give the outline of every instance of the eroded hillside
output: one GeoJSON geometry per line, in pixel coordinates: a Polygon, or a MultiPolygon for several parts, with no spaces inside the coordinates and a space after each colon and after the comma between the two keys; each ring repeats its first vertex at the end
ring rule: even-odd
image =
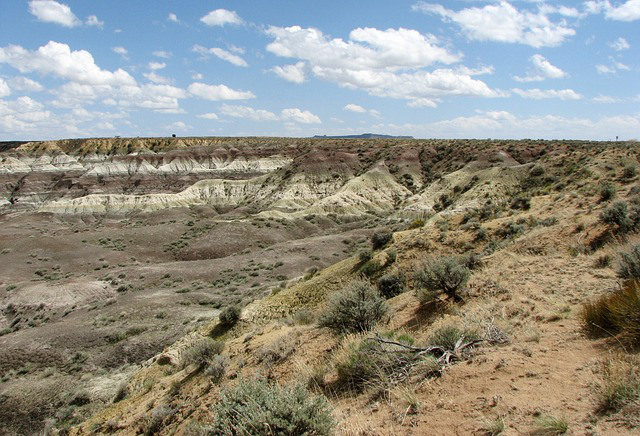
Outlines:
{"type": "Polygon", "coordinates": [[[635,144],[533,141],[350,140],[323,139],[219,138],[119,139],[26,143],[0,154],[3,185],[0,282],[2,315],[0,321],[1,414],[10,435],[39,430],[80,434],[200,434],[215,419],[220,393],[257,375],[279,384],[302,383],[314,395],[326,396],[338,434],[480,434],[502,426],[504,434],[525,434],[549,416],[564,420],[575,434],[623,434],[639,423],[637,414],[598,413],[595,385],[602,379],[601,362],[612,347],[606,340],[586,337],[580,318],[582,304],[619,286],[614,262],[602,262],[635,241],[634,230],[623,235],[598,217],[618,199],[634,205],[638,148],[635,144]],[[345,336],[318,325],[332,296],[360,278],[376,287],[384,276],[405,283],[387,302],[389,310],[372,331],[345,336]],[[378,337],[397,343],[371,353],[390,354],[433,345],[434,336],[454,328],[464,336],[448,360],[437,354],[388,371],[379,369],[366,380],[349,379],[345,366],[353,352],[378,337]],[[417,275],[426,259],[464,256],[472,274],[460,291],[461,302],[443,293],[426,296],[417,275]],[[221,355],[196,366],[188,357],[205,341],[223,341],[221,355]],[[242,309],[237,323],[218,322],[219,311],[234,305],[242,309]],[[391,240],[371,248],[371,235],[392,234],[391,240]]]}

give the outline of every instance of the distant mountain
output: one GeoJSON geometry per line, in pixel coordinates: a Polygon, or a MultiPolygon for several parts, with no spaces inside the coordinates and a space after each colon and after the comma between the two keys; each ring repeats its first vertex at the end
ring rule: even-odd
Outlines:
{"type": "Polygon", "coordinates": [[[415,139],[411,136],[398,136],[379,134],[367,133],[357,135],[339,135],[335,136],[319,135],[314,136],[314,138],[321,138],[342,139],[370,139],[387,138],[410,139],[415,139]]]}

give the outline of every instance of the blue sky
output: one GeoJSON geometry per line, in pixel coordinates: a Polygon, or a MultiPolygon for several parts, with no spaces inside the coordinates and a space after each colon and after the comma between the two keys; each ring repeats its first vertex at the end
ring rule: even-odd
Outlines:
{"type": "Polygon", "coordinates": [[[25,139],[51,139],[98,136],[245,136],[311,136],[370,132],[430,138],[511,138],[640,139],[640,0],[542,1],[259,1],[61,0],[15,1],[0,4],[0,140],[25,139]]]}

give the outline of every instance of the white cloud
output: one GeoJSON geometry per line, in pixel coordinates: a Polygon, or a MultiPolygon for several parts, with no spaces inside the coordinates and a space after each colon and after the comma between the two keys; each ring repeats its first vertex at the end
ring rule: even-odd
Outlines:
{"type": "Polygon", "coordinates": [[[540,54],[531,55],[530,61],[533,65],[533,68],[524,77],[514,76],[514,80],[521,82],[526,82],[541,81],[549,78],[556,79],[565,77],[568,75],[563,70],[553,65],[540,54]]]}
{"type": "Polygon", "coordinates": [[[86,25],[92,27],[97,27],[101,29],[104,27],[104,22],[99,20],[97,16],[95,15],[92,15],[88,16],[85,22],[86,25]]]}
{"type": "Polygon", "coordinates": [[[289,108],[281,110],[281,118],[282,120],[305,124],[321,124],[321,119],[309,111],[304,111],[297,108],[289,108]]]}
{"type": "Polygon", "coordinates": [[[626,39],[622,37],[619,37],[618,39],[610,43],[609,44],[610,47],[617,51],[621,51],[626,50],[630,48],[630,45],[626,39]]]}
{"type": "Polygon", "coordinates": [[[211,54],[221,59],[231,63],[237,66],[246,67],[249,65],[241,57],[223,49],[218,47],[208,48],[199,45],[195,45],[192,50],[197,53],[201,54],[205,57],[210,54],[211,54]]]}
{"type": "Polygon", "coordinates": [[[193,80],[202,80],[204,77],[204,75],[200,73],[193,73],[191,77],[192,77],[193,80]]]}
{"type": "Polygon", "coordinates": [[[175,13],[169,13],[167,17],[167,20],[173,22],[177,23],[180,21],[175,13]]]}
{"type": "Polygon", "coordinates": [[[122,57],[126,59],[128,54],[128,50],[125,48],[121,46],[116,46],[111,48],[111,50],[117,54],[121,55],[122,57]]]}
{"type": "Polygon", "coordinates": [[[367,113],[374,117],[378,118],[382,117],[381,116],[380,112],[374,109],[366,109],[363,107],[359,105],[351,103],[349,103],[343,107],[343,110],[358,113],[367,113]]]}
{"type": "Polygon", "coordinates": [[[222,84],[218,85],[211,85],[195,82],[188,86],[188,90],[192,95],[203,99],[216,101],[219,100],[241,100],[255,98],[255,95],[249,91],[234,90],[222,84]]]}
{"type": "Polygon", "coordinates": [[[172,53],[167,51],[163,51],[159,50],[161,51],[154,51],[152,54],[157,57],[161,58],[168,59],[172,57],[172,53]]]}
{"type": "Polygon", "coordinates": [[[238,15],[235,11],[231,11],[224,9],[217,9],[210,11],[207,15],[202,17],[200,21],[210,26],[222,26],[228,24],[234,24],[238,25],[243,23],[243,21],[238,15]]]}
{"type": "Polygon", "coordinates": [[[0,132],[12,135],[32,132],[38,132],[40,135],[45,125],[52,127],[57,125],[58,129],[69,127],[65,125],[53,122],[53,114],[49,111],[44,110],[44,106],[40,103],[26,96],[23,96],[11,101],[0,100],[0,132]]]}
{"type": "Polygon", "coordinates": [[[257,110],[247,106],[237,105],[233,105],[223,104],[221,107],[221,112],[225,115],[238,118],[250,119],[256,121],[273,121],[278,120],[278,116],[274,113],[266,110],[261,109],[257,110]]]}
{"type": "Polygon", "coordinates": [[[616,72],[617,71],[613,68],[606,66],[607,65],[598,64],[597,66],[596,64],[596,69],[599,74],[612,74],[616,72]]]}
{"type": "Polygon", "coordinates": [[[575,35],[575,30],[569,27],[564,19],[554,23],[548,16],[552,14],[571,15],[571,11],[567,8],[561,12],[557,8],[548,9],[541,8],[534,12],[527,10],[520,11],[504,0],[496,4],[489,4],[482,7],[473,7],[454,11],[437,4],[420,2],[413,6],[414,10],[440,15],[447,21],[457,24],[471,40],[526,44],[536,48],[558,46],[571,36],[575,35]]]}
{"type": "Polygon", "coordinates": [[[622,101],[621,99],[615,97],[603,95],[599,95],[599,96],[593,98],[594,102],[603,104],[618,103],[622,101]]]}
{"type": "Polygon", "coordinates": [[[152,82],[160,84],[170,84],[174,81],[173,80],[164,76],[158,74],[154,71],[148,73],[144,73],[143,76],[152,82]]]}
{"type": "Polygon", "coordinates": [[[171,130],[186,131],[192,128],[192,126],[188,125],[185,123],[181,121],[177,121],[172,123],[167,126],[166,127],[167,130],[171,130]]]}
{"type": "Polygon", "coordinates": [[[582,98],[582,95],[570,89],[558,90],[549,90],[533,89],[525,90],[517,88],[513,88],[513,92],[518,95],[524,98],[537,100],[541,99],[558,98],[562,100],[577,100],[582,98]]]}
{"type": "Polygon", "coordinates": [[[328,38],[317,29],[305,29],[295,26],[286,28],[272,27],[266,31],[275,40],[267,46],[267,50],[281,57],[296,58],[300,60],[294,69],[288,66],[273,69],[280,77],[302,81],[304,61],[308,63],[308,70],[318,78],[336,83],[341,87],[364,90],[371,95],[412,100],[426,98],[435,101],[438,97],[448,95],[472,95],[490,97],[501,96],[500,92],[491,90],[485,83],[470,76],[490,73],[494,70],[490,67],[475,70],[463,67],[455,69],[439,69],[429,72],[420,69],[437,62],[447,64],[459,61],[462,57],[439,46],[437,38],[432,35],[424,35],[414,30],[404,29],[389,29],[385,31],[369,28],[352,30],[349,41],[328,38]]]}
{"type": "Polygon", "coordinates": [[[343,110],[349,111],[357,113],[366,113],[367,111],[365,108],[359,105],[350,103],[350,104],[345,105],[343,108],[343,110]]]}
{"type": "Polygon", "coordinates": [[[419,108],[427,107],[432,108],[436,108],[438,104],[441,100],[437,99],[418,98],[418,99],[411,100],[407,105],[410,107],[419,108]]]}
{"type": "Polygon", "coordinates": [[[153,62],[149,62],[148,67],[151,70],[158,70],[163,69],[166,67],[166,63],[159,62],[155,62],[151,61],[153,62]]]}
{"type": "Polygon", "coordinates": [[[0,98],[8,96],[11,94],[11,90],[9,86],[4,80],[0,78],[0,98]]]}
{"type": "Polygon", "coordinates": [[[8,64],[22,73],[35,72],[45,75],[49,74],[83,84],[102,85],[135,85],[135,80],[127,72],[121,69],[112,72],[99,68],[95,63],[91,54],[85,50],[71,51],[69,45],[51,41],[35,51],[30,51],[20,46],[14,45],[0,47],[0,63],[8,64]]]}
{"type": "Polygon", "coordinates": [[[437,62],[448,64],[458,62],[462,55],[450,53],[446,48],[438,46],[438,39],[432,35],[424,35],[412,29],[388,29],[384,31],[372,28],[358,28],[351,31],[349,42],[339,38],[329,39],[319,30],[311,28],[304,29],[298,26],[284,28],[271,26],[266,32],[275,40],[266,47],[268,51],[282,57],[296,58],[308,60],[315,66],[327,68],[357,70],[384,70],[395,71],[400,69],[424,67],[437,62]]]}
{"type": "Polygon", "coordinates": [[[596,119],[560,116],[550,114],[542,116],[520,117],[504,111],[479,111],[476,115],[466,116],[424,124],[382,124],[373,128],[399,134],[432,138],[436,137],[463,138],[477,137],[508,138],[543,138],[550,139],[567,138],[591,140],[611,140],[618,135],[622,138],[636,138],[640,127],[640,114],[611,116],[596,119]]]}
{"type": "Polygon", "coordinates": [[[67,27],[76,27],[82,23],[71,10],[69,6],[53,0],[31,0],[29,3],[29,12],[35,16],[39,21],[58,24],[67,27]]]}
{"type": "Polygon", "coordinates": [[[634,21],[640,19],[640,0],[629,0],[617,6],[612,6],[610,2],[605,2],[606,5],[605,10],[605,16],[610,19],[614,20],[623,21],[634,21]]]}
{"type": "Polygon", "coordinates": [[[213,113],[205,113],[197,116],[200,118],[212,120],[218,120],[219,118],[217,114],[213,113]]]}
{"type": "Polygon", "coordinates": [[[20,91],[25,91],[36,92],[43,91],[44,87],[40,83],[29,78],[24,77],[20,76],[10,78],[8,83],[12,89],[20,91]]]}
{"type": "Polygon", "coordinates": [[[283,79],[291,82],[300,84],[306,81],[305,73],[306,65],[303,61],[291,65],[277,66],[270,70],[283,79]]]}

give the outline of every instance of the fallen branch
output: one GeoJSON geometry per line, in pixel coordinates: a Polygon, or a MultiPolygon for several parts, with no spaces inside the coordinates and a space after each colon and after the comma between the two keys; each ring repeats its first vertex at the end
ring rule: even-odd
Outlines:
{"type": "Polygon", "coordinates": [[[378,335],[376,337],[368,338],[368,340],[376,341],[380,343],[397,346],[403,348],[408,352],[416,353],[419,355],[430,354],[438,357],[438,362],[441,364],[448,365],[455,360],[460,360],[461,353],[466,349],[484,341],[481,338],[464,343],[465,336],[461,336],[456,343],[452,351],[440,346],[418,347],[413,346],[399,342],[383,338],[378,335]]]}

